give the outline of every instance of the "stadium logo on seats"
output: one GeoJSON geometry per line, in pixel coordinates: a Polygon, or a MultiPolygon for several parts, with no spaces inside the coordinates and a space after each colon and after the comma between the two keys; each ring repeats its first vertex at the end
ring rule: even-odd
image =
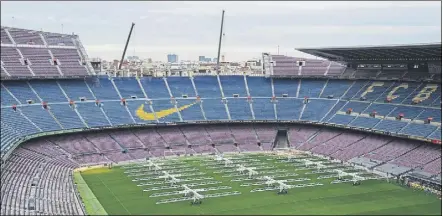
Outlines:
{"type": "Polygon", "coordinates": [[[175,107],[168,109],[162,110],[154,113],[150,112],[146,112],[144,109],[144,104],[141,104],[137,110],[136,109],[136,114],[140,119],[145,120],[156,120],[156,116],[159,119],[163,118],[178,112],[186,109],[194,105],[196,103],[192,103],[192,104],[185,105],[177,108],[177,110],[175,107]]]}

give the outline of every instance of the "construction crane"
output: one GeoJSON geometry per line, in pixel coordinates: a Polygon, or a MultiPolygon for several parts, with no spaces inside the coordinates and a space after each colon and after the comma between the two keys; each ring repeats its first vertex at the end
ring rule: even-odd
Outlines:
{"type": "Polygon", "coordinates": [[[135,23],[132,23],[130,30],[125,46],[121,59],[118,69],[121,70],[121,69],[124,59],[127,49],[130,39],[135,23]]]}
{"type": "Polygon", "coordinates": [[[220,73],[220,57],[221,43],[223,34],[223,30],[224,18],[225,10],[223,10],[222,13],[221,25],[219,39],[218,49],[217,60],[216,70],[217,74],[220,73]]]}

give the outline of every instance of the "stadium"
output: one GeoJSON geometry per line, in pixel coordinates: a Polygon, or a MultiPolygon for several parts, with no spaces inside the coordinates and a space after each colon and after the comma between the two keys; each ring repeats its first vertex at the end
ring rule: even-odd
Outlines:
{"type": "Polygon", "coordinates": [[[79,36],[1,26],[1,215],[96,215],[167,214],[366,214],[441,215],[441,121],[441,56],[441,43],[355,47],[294,48],[322,59],[306,59],[268,53],[262,53],[263,73],[258,75],[212,75],[121,77],[96,75],[79,36]]]}

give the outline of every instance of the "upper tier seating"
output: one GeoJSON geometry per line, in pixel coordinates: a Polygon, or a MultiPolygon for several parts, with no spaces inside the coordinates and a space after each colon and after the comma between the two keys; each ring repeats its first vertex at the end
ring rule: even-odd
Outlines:
{"type": "Polygon", "coordinates": [[[9,28],[1,26],[1,36],[2,44],[1,49],[2,71],[1,75],[2,79],[9,77],[49,77],[72,76],[85,76],[90,74],[86,66],[85,53],[82,53],[81,43],[75,35],[71,35],[36,31],[23,29],[9,28]],[[21,46],[13,46],[14,43],[21,46]]]}

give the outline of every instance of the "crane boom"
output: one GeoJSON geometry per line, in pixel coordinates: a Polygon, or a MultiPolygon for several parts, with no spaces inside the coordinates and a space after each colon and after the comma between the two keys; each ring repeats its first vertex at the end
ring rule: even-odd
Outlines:
{"type": "Polygon", "coordinates": [[[218,50],[217,59],[217,63],[216,70],[217,74],[221,72],[219,70],[220,68],[220,55],[221,43],[222,39],[223,31],[224,18],[225,10],[223,10],[222,13],[221,25],[219,39],[218,50]]]}
{"type": "Polygon", "coordinates": [[[122,66],[127,49],[130,39],[135,23],[132,23],[130,30],[125,46],[121,59],[118,69],[120,70],[122,66]]]}

